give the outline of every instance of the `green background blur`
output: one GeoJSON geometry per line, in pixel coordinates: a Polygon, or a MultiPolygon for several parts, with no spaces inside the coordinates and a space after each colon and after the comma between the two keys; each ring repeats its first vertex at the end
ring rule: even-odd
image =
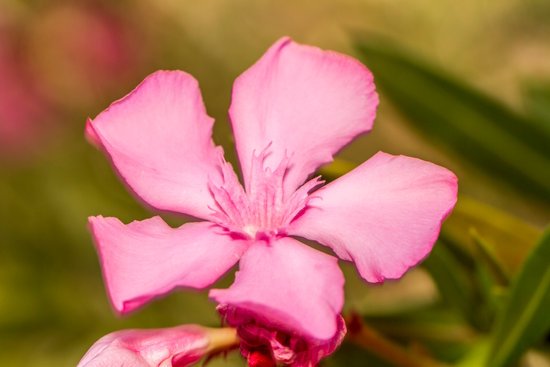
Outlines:
{"type": "MultiPolygon", "coordinates": [[[[133,89],[146,75],[158,69],[183,69],[198,78],[209,114],[216,119],[214,140],[225,147],[229,161],[236,162],[227,115],[233,79],[251,65],[277,39],[286,34],[301,42],[353,55],[370,66],[382,97],[373,133],[355,140],[324,173],[333,179],[380,150],[423,158],[448,167],[459,175],[459,205],[445,226],[432,257],[400,281],[382,286],[368,286],[359,280],[352,267],[346,266],[346,310],[360,313],[367,324],[412,357],[423,355],[442,364],[510,366],[530,347],[522,363],[531,366],[550,366],[547,341],[550,322],[548,238],[539,240],[550,217],[550,4],[545,0],[461,1],[318,0],[304,1],[226,0],[23,1],[0,0],[0,366],[74,366],[94,340],[111,331],[131,327],[159,327],[188,323],[218,326],[219,320],[205,293],[176,292],[123,319],[117,318],[108,304],[97,260],[86,225],[88,215],[115,216],[126,222],[151,216],[121,185],[103,155],[84,141],[84,122],[133,89]]],[[[386,366],[393,365],[371,351],[347,342],[325,366],[386,366]]],[[[215,366],[243,365],[237,352],[213,362],[215,366]]],[[[231,283],[231,274],[221,284],[231,283]]]]}

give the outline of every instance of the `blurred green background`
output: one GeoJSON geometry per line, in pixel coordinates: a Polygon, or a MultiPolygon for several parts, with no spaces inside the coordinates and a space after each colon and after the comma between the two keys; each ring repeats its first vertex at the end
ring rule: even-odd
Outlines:
{"type": "MultiPolygon", "coordinates": [[[[0,366],[74,366],[94,340],[113,330],[131,327],[159,327],[187,323],[218,325],[219,320],[205,293],[177,292],[128,317],[119,320],[109,306],[86,223],[88,215],[115,216],[126,222],[151,216],[121,185],[103,155],[85,142],[83,131],[86,117],[93,117],[137,85],[147,75],[157,69],[183,69],[198,78],[209,114],[216,119],[214,140],[225,147],[229,161],[236,162],[227,117],[232,81],[281,36],[288,35],[301,42],[354,55],[372,69],[382,98],[373,133],[358,139],[343,151],[337,162],[322,171],[329,178],[335,178],[380,150],[419,157],[448,167],[459,175],[460,193],[458,206],[447,222],[435,250],[423,264],[400,281],[372,287],[360,281],[352,267],[346,266],[346,313],[354,311],[381,340],[407,356],[411,364],[398,364],[361,334],[352,338],[324,365],[329,366],[485,366],[550,366],[548,355],[550,319],[550,237],[542,235],[550,217],[550,3],[546,0],[460,1],[314,0],[294,1],[238,0],[160,0],[84,1],[0,0],[0,366]]],[[[214,366],[242,366],[237,352],[213,362],[214,366]]],[[[221,283],[230,284],[232,274],[221,283]]]]}

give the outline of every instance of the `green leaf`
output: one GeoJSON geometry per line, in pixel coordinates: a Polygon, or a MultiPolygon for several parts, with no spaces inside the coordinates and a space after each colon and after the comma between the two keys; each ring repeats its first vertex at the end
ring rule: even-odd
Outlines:
{"type": "Polygon", "coordinates": [[[361,59],[373,72],[377,85],[385,95],[410,122],[443,148],[450,149],[477,167],[510,183],[523,192],[536,196],[546,203],[550,203],[550,144],[550,132],[530,120],[519,115],[497,101],[448,75],[423,62],[416,60],[398,49],[366,37],[357,37],[355,43],[361,59]]]}
{"type": "Polygon", "coordinates": [[[538,121],[543,128],[550,132],[550,81],[543,82],[533,81],[526,84],[523,89],[524,104],[527,112],[534,121],[538,121]]]}
{"type": "Polygon", "coordinates": [[[492,367],[502,367],[509,366],[516,362],[526,349],[543,337],[550,329],[550,228],[548,228],[525,262],[521,271],[512,286],[508,302],[497,321],[495,334],[492,343],[488,360],[488,365],[492,367]]]}
{"type": "Polygon", "coordinates": [[[447,220],[443,228],[443,235],[448,239],[450,244],[458,245],[471,254],[471,256],[477,259],[477,247],[471,236],[472,230],[485,240],[485,250],[491,252],[507,276],[512,276],[518,272],[531,249],[541,233],[540,229],[510,214],[476,200],[466,195],[461,194],[452,214],[447,220]]]}
{"type": "Polygon", "coordinates": [[[437,286],[443,300],[447,305],[455,309],[471,326],[480,331],[485,331],[489,330],[494,314],[490,289],[492,289],[492,284],[488,284],[482,270],[478,264],[474,262],[473,267],[469,264],[466,264],[458,254],[452,251],[453,247],[448,243],[446,239],[442,236],[432,251],[429,257],[424,261],[423,265],[430,273],[437,286]]]}
{"type": "Polygon", "coordinates": [[[449,305],[454,308],[467,320],[476,325],[475,314],[473,307],[475,299],[475,290],[471,279],[465,267],[456,259],[443,242],[439,241],[434,247],[429,257],[425,260],[423,264],[432,276],[444,301],[449,305]]]}
{"type": "Polygon", "coordinates": [[[471,228],[470,233],[477,247],[481,266],[488,271],[498,286],[507,286],[509,283],[509,276],[506,271],[506,269],[501,260],[497,255],[495,250],[495,246],[487,241],[473,228],[471,228]]]}
{"type": "Polygon", "coordinates": [[[489,341],[485,338],[479,338],[473,345],[469,352],[462,359],[462,360],[455,364],[455,367],[470,367],[485,366],[486,364],[487,356],[489,352],[489,341]]]}

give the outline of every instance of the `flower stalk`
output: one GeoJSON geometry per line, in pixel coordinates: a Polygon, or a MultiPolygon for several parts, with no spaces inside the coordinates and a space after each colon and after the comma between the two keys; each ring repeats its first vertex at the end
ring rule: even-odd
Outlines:
{"type": "Polygon", "coordinates": [[[236,348],[239,346],[240,341],[237,334],[237,329],[230,327],[226,327],[222,328],[206,328],[208,336],[210,341],[209,345],[207,349],[207,354],[215,354],[236,348]]]}

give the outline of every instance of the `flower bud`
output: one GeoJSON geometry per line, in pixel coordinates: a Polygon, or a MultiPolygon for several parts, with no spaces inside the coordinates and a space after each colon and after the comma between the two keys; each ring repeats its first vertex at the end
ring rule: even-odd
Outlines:
{"type": "Polygon", "coordinates": [[[319,340],[306,335],[301,335],[291,330],[284,329],[279,326],[266,322],[266,318],[258,317],[252,312],[226,304],[222,304],[217,308],[226,323],[231,326],[236,328],[240,343],[241,354],[246,358],[250,367],[274,367],[280,365],[296,367],[309,367],[316,366],[321,359],[333,353],[342,341],[346,333],[346,327],[343,318],[339,315],[337,322],[338,328],[336,334],[328,340],[319,340]]]}
{"type": "Polygon", "coordinates": [[[143,367],[180,367],[191,366],[204,356],[210,353],[234,347],[238,342],[235,330],[230,328],[216,329],[205,328],[197,325],[184,325],[170,328],[143,330],[123,330],[114,332],[103,337],[96,342],[83,357],[77,367],[97,367],[120,366],[143,367]]]}

